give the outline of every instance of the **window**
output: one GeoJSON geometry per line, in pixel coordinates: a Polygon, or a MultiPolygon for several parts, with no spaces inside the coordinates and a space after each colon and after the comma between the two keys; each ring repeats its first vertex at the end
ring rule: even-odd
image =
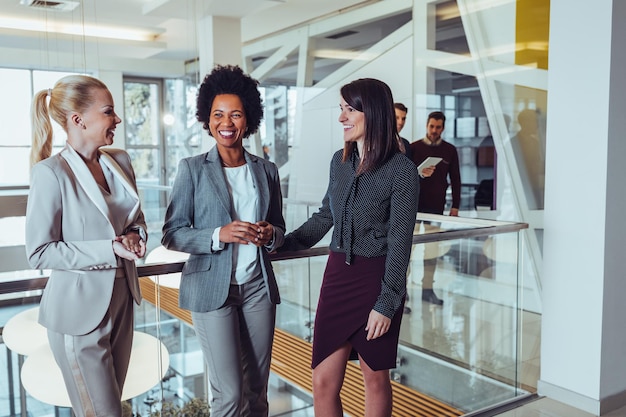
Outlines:
{"type": "MultiPolygon", "coordinates": [[[[0,187],[27,185],[29,181],[29,157],[31,145],[31,134],[30,109],[33,95],[37,91],[53,87],[55,82],[63,76],[71,74],[67,72],[37,71],[14,69],[6,69],[0,68],[0,87],[5,97],[9,97],[12,99],[0,101],[0,125],[2,129],[0,136],[0,187]]],[[[54,147],[53,152],[58,152],[64,145],[66,138],[62,128],[53,121],[54,137],[54,147]]]]}
{"type": "Polygon", "coordinates": [[[179,161],[183,158],[200,153],[200,127],[195,118],[197,84],[190,79],[166,79],[124,78],[124,116],[126,139],[126,149],[131,158],[136,177],[143,210],[150,233],[153,237],[152,242],[157,242],[168,201],[168,187],[173,183],[179,161]]]}

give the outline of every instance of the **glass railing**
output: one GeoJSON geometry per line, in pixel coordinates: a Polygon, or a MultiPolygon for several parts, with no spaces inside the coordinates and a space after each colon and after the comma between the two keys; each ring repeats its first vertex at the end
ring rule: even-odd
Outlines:
{"type": "MultiPolygon", "coordinates": [[[[521,278],[525,224],[508,222],[418,214],[410,266],[407,277],[407,310],[403,314],[397,365],[391,372],[394,390],[394,415],[403,416],[433,415],[463,415],[528,396],[535,392],[539,373],[539,337],[540,315],[522,307],[530,299],[537,297],[531,284],[526,285],[521,278]],[[425,269],[434,267],[434,291],[445,303],[438,305],[422,300],[421,280],[425,269]]],[[[144,264],[139,266],[144,301],[136,311],[136,330],[160,340],[158,356],[166,365],[153,386],[134,398],[131,403],[134,411],[145,415],[165,402],[183,403],[207,396],[206,373],[199,344],[192,327],[189,312],[178,308],[178,285],[186,254],[168,251],[158,245],[159,227],[156,221],[152,225],[153,244],[144,264]]],[[[310,353],[316,307],[328,252],[329,235],[311,250],[272,255],[282,300],[277,312],[276,338],[272,371],[299,395],[310,395],[310,353]]],[[[22,297],[22,307],[34,307],[46,280],[48,271],[4,272],[0,278],[0,295],[22,297]]],[[[345,404],[347,415],[361,416],[362,384],[357,364],[349,363],[344,392],[357,400],[345,404]]],[[[285,211],[288,231],[300,225],[316,210],[316,206],[287,200],[285,211]]],[[[31,415],[44,415],[52,406],[33,397],[25,391],[31,415]],[[32,409],[45,411],[32,413],[32,409]]],[[[19,387],[18,362],[11,363],[13,387],[19,387]]],[[[12,407],[19,409],[18,392],[16,388],[12,407]]]]}
{"type": "MultiPolygon", "coordinates": [[[[475,412],[534,392],[538,378],[538,329],[534,326],[528,340],[523,340],[524,329],[537,324],[539,317],[520,308],[525,286],[520,280],[521,234],[525,224],[418,214],[407,284],[408,299],[402,322],[397,367],[391,371],[392,380],[401,386],[425,395],[435,404],[442,403],[456,409],[459,414],[475,412]],[[422,300],[422,276],[434,268],[434,292],[445,302],[441,306],[422,300]]],[[[282,303],[279,307],[277,328],[308,342],[312,340],[312,325],[327,256],[319,253],[319,247],[303,258],[275,261],[274,266],[281,291],[282,303]]]]}

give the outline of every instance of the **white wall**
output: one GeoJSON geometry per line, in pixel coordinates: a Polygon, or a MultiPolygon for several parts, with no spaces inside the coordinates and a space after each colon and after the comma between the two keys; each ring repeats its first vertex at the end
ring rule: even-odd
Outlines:
{"type": "Polygon", "coordinates": [[[626,106],[626,81],[623,76],[626,54],[622,44],[626,29],[621,23],[626,17],[626,3],[621,1],[601,0],[591,3],[585,0],[551,0],[550,61],[548,107],[546,183],[542,336],[540,393],[595,414],[601,414],[626,404],[626,333],[624,329],[626,283],[623,264],[626,230],[626,189],[623,185],[626,169],[623,159],[626,151],[623,135],[626,130],[626,120],[621,113],[626,106]],[[579,30],[592,24],[594,31],[579,30]]]}

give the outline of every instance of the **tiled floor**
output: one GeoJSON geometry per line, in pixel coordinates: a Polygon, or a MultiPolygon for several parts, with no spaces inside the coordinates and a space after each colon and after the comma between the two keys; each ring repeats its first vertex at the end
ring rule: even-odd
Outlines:
{"type": "MultiPolygon", "coordinates": [[[[596,415],[588,413],[551,399],[543,397],[519,407],[496,415],[499,417],[597,417],[596,415]]],[[[626,407],[604,415],[603,417],[626,417],[626,407]]]]}

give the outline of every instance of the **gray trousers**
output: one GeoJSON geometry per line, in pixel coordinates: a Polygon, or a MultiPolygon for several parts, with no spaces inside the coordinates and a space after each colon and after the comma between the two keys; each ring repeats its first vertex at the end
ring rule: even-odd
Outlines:
{"type": "Polygon", "coordinates": [[[267,417],[269,411],[267,393],[276,311],[276,306],[269,301],[263,277],[259,276],[253,280],[242,285],[231,285],[228,297],[224,305],[217,310],[203,313],[191,312],[194,328],[200,340],[205,360],[209,369],[209,382],[212,396],[211,405],[211,417],[267,417]]]}
{"type": "Polygon", "coordinates": [[[78,417],[120,417],[122,389],[126,376],[131,352],[134,327],[133,300],[125,278],[116,278],[110,305],[104,318],[98,327],[87,335],[75,336],[58,333],[48,330],[49,343],[55,359],[61,370],[74,413],[78,417]]]}

